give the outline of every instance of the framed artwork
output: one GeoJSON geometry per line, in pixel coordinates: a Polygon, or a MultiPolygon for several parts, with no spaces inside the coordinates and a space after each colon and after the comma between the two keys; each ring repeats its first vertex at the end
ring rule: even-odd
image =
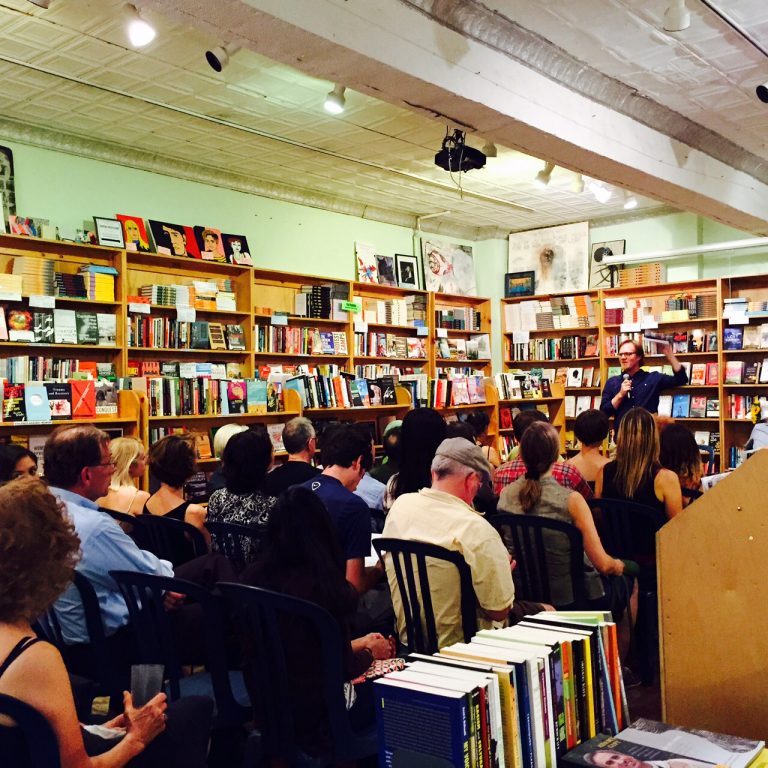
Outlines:
{"type": "Polygon", "coordinates": [[[536,288],[537,294],[546,294],[587,289],[589,280],[588,264],[589,256],[589,226],[587,221],[573,224],[509,234],[508,271],[535,271],[536,288]]]}
{"type": "Polygon", "coordinates": [[[382,285],[396,286],[395,269],[395,262],[394,257],[391,256],[375,255],[378,275],[378,283],[382,285]]]}
{"type": "Polygon", "coordinates": [[[156,251],[163,254],[200,259],[201,255],[195,237],[193,229],[189,226],[149,219],[149,224],[156,251]]]}
{"type": "Polygon", "coordinates": [[[617,271],[618,265],[609,265],[601,263],[604,257],[618,255],[625,255],[626,240],[615,240],[595,243],[591,244],[590,255],[590,270],[589,287],[612,287],[617,282],[614,277],[617,271]]]}
{"type": "Polygon", "coordinates": [[[226,263],[227,259],[224,250],[222,239],[222,234],[220,230],[210,227],[194,226],[195,240],[203,260],[213,261],[221,263],[226,263]]]}
{"type": "Polygon", "coordinates": [[[419,259],[415,256],[400,254],[396,254],[395,258],[397,282],[397,286],[401,288],[419,289],[419,259]]]}
{"type": "Polygon", "coordinates": [[[143,218],[131,215],[117,214],[116,217],[122,226],[125,246],[127,250],[133,250],[141,252],[150,252],[150,247],[149,238],[147,233],[147,229],[143,218]]]}
{"type": "Polygon", "coordinates": [[[247,239],[244,235],[230,234],[223,233],[221,237],[226,258],[230,263],[235,264],[249,266],[253,266],[253,264],[247,239]]]}
{"type": "Polygon", "coordinates": [[[534,295],[535,291],[535,271],[525,271],[527,272],[506,273],[504,280],[504,294],[505,298],[534,295]]]}
{"type": "Polygon", "coordinates": [[[459,245],[433,240],[422,239],[423,257],[424,286],[426,290],[461,295],[477,295],[472,246],[459,245]]]}
{"type": "Polygon", "coordinates": [[[6,223],[8,223],[11,215],[16,215],[15,192],[14,166],[12,149],[0,145],[0,232],[6,232],[6,223]]]}
{"type": "Polygon", "coordinates": [[[123,249],[125,245],[122,223],[118,219],[94,217],[94,222],[98,245],[118,248],[123,249]]]}
{"type": "Polygon", "coordinates": [[[378,284],[378,268],[374,246],[360,242],[355,243],[357,271],[357,278],[359,282],[373,283],[378,284]]]}

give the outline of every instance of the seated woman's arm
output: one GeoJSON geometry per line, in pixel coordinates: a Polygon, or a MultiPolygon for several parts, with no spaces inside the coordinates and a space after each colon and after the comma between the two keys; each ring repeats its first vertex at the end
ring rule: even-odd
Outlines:
{"type": "Polygon", "coordinates": [[[655,478],[654,483],[654,490],[657,498],[661,500],[664,504],[666,516],[670,519],[682,511],[683,506],[680,482],[678,476],[670,470],[666,469],[660,469],[655,478]]]}
{"type": "Polygon", "coordinates": [[[595,526],[591,510],[584,499],[580,494],[573,492],[568,496],[568,510],[573,520],[574,524],[582,534],[584,550],[591,562],[601,574],[610,575],[621,575],[624,570],[624,564],[622,560],[616,559],[607,554],[604,549],[595,526]]]}
{"type": "Polygon", "coordinates": [[[595,483],[594,498],[602,498],[603,486],[603,475],[604,465],[599,468],[596,476],[595,483]]]}
{"type": "Polygon", "coordinates": [[[205,522],[207,515],[205,508],[197,504],[190,504],[187,508],[184,518],[185,522],[189,523],[200,530],[206,542],[209,551],[211,547],[211,537],[209,532],[205,526],[205,522]]]}

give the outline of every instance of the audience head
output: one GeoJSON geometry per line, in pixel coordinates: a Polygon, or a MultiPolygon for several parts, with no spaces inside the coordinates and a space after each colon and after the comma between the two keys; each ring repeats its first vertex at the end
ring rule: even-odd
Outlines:
{"type": "Polygon", "coordinates": [[[293,455],[308,452],[310,456],[314,454],[317,440],[315,430],[311,421],[304,417],[295,417],[286,423],[282,435],[283,444],[288,454],[293,455]]]}
{"type": "Polygon", "coordinates": [[[485,411],[477,411],[467,414],[466,421],[474,430],[477,439],[481,438],[485,435],[490,424],[490,417],[485,411]]]}
{"type": "Polygon", "coordinates": [[[231,436],[224,449],[222,473],[224,477],[227,490],[234,494],[241,495],[249,494],[262,489],[267,472],[271,464],[273,456],[273,447],[267,431],[250,429],[231,436]]]}
{"type": "Polygon", "coordinates": [[[0,445],[0,482],[6,482],[22,475],[36,475],[38,465],[37,456],[32,452],[22,446],[11,444],[6,445],[0,445]]]}
{"type": "Polygon", "coordinates": [[[431,464],[432,487],[459,497],[470,505],[482,485],[490,480],[492,468],[479,446],[464,437],[453,437],[444,439],[437,448],[431,464]]]}
{"type": "Polygon", "coordinates": [[[446,438],[452,438],[459,437],[474,443],[477,437],[477,433],[471,424],[467,421],[455,421],[446,424],[446,438]]]}
{"type": "Polygon", "coordinates": [[[526,467],[526,471],[519,495],[520,504],[524,512],[529,512],[535,507],[541,497],[541,478],[552,466],[557,461],[560,450],[560,441],[558,433],[554,426],[546,422],[534,422],[526,429],[520,442],[520,455],[526,467]]]}
{"type": "Polygon", "coordinates": [[[8,483],[0,488],[0,563],[0,622],[6,623],[31,622],[38,618],[53,602],[73,579],[74,569],[79,557],[80,542],[60,503],[48,490],[44,482],[37,478],[25,476],[8,483]]]}
{"type": "Polygon", "coordinates": [[[579,414],[576,418],[574,424],[574,432],[582,447],[593,447],[600,446],[607,437],[609,429],[609,421],[607,416],[601,411],[597,409],[589,409],[579,414]]]}
{"type": "Polygon", "coordinates": [[[239,424],[231,423],[224,425],[217,430],[213,439],[213,453],[215,458],[221,458],[227,443],[232,436],[246,430],[246,426],[239,424]]]}
{"type": "Polygon", "coordinates": [[[399,419],[386,426],[382,440],[384,452],[390,462],[398,463],[400,456],[401,425],[402,423],[399,419]]]}
{"type": "Polygon", "coordinates": [[[513,419],[513,433],[517,442],[520,443],[523,435],[528,427],[535,422],[547,422],[547,417],[541,412],[536,409],[526,409],[519,412],[513,419]]]}
{"type": "Polygon", "coordinates": [[[681,424],[672,423],[664,427],[660,435],[660,462],[662,466],[673,471],[682,480],[697,485],[701,479],[702,471],[701,453],[693,434],[688,428],[681,424]]]}
{"type": "Polygon", "coordinates": [[[72,491],[93,501],[107,494],[114,470],[114,465],[109,449],[109,438],[107,434],[93,426],[87,425],[63,426],[55,429],[47,439],[44,449],[45,478],[51,485],[72,491]]]}
{"type": "Polygon", "coordinates": [[[359,460],[361,473],[367,471],[371,468],[373,460],[371,439],[369,435],[352,424],[338,424],[326,429],[322,436],[321,455],[322,464],[326,468],[334,466],[345,468],[349,468],[359,460]]]}
{"type": "Polygon", "coordinates": [[[407,412],[401,430],[399,472],[392,478],[392,497],[396,498],[405,493],[415,492],[431,485],[431,464],[437,449],[446,436],[446,424],[443,418],[436,410],[429,408],[418,408],[407,412]]]}
{"type": "Polygon", "coordinates": [[[196,463],[195,440],[191,434],[174,434],[162,438],[152,445],[149,452],[149,465],[152,473],[157,480],[173,488],[180,488],[196,472],[196,463]]]}
{"type": "Polygon", "coordinates": [[[116,490],[123,486],[133,486],[135,478],[141,477],[146,469],[147,455],[142,442],[134,437],[120,437],[112,440],[109,445],[110,454],[115,465],[115,470],[110,487],[116,490]]]}
{"type": "Polygon", "coordinates": [[[619,426],[616,442],[616,472],[615,481],[619,491],[631,499],[645,479],[649,476],[653,467],[659,463],[659,439],[655,420],[647,410],[640,408],[632,408],[623,417],[619,426]]]}

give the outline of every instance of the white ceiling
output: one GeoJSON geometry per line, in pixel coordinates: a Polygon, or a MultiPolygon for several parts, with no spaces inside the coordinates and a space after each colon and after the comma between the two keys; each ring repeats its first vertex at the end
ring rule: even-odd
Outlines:
{"type": "MultiPolygon", "coordinates": [[[[269,60],[249,49],[238,52],[221,75],[208,68],[203,52],[223,41],[209,30],[218,20],[208,18],[204,29],[177,22],[153,8],[147,15],[159,31],[155,42],[138,52],[129,48],[120,3],[115,0],[53,0],[46,11],[24,0],[0,0],[0,80],[3,84],[0,114],[0,139],[16,134],[42,143],[59,134],[77,138],[70,150],[112,159],[123,164],[169,170],[278,197],[389,220],[409,221],[415,216],[450,210],[452,223],[470,237],[624,214],[621,190],[604,206],[588,192],[577,194],[572,189],[575,173],[557,167],[545,191],[532,184],[542,161],[500,146],[485,168],[462,176],[463,197],[452,178],[432,163],[446,130],[445,123],[349,90],[346,110],[335,118],[322,111],[323,98],[333,85],[269,60]]],[[[660,18],[667,3],[636,0],[549,0],[545,2],[499,1],[485,5],[553,43],[561,50],[712,132],[723,152],[768,161],[768,107],[755,99],[754,84],[768,79],[768,61],[695,1],[693,30],[675,35],[660,32],[660,18]]],[[[768,2],[732,0],[728,10],[757,37],[768,41],[768,2]]],[[[662,210],[660,203],[640,197],[639,212],[662,210]]],[[[470,135],[468,142],[479,149],[486,138],[470,135]]]]}

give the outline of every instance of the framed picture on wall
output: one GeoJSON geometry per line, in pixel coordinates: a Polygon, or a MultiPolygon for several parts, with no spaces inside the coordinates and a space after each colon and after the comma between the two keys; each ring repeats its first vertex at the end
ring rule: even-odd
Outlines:
{"type": "Polygon", "coordinates": [[[94,222],[98,245],[123,249],[125,245],[122,223],[117,219],[94,217],[94,222]]]}
{"type": "Polygon", "coordinates": [[[377,267],[378,277],[378,282],[380,285],[397,286],[395,272],[395,261],[393,256],[375,255],[377,267]]]}
{"type": "Polygon", "coordinates": [[[504,294],[505,298],[534,295],[535,291],[535,271],[525,271],[527,272],[506,273],[504,280],[504,294]]]}
{"type": "Polygon", "coordinates": [[[414,256],[401,254],[395,254],[397,287],[418,290],[419,288],[419,269],[418,258],[414,256]]]}
{"type": "Polygon", "coordinates": [[[429,291],[461,295],[477,295],[473,253],[471,246],[459,245],[433,240],[422,239],[423,253],[424,288],[429,291]]]}
{"type": "Polygon", "coordinates": [[[626,240],[615,240],[593,243],[590,249],[590,272],[589,287],[612,287],[619,282],[615,277],[620,265],[608,265],[603,263],[603,258],[625,254],[626,240]]]}

